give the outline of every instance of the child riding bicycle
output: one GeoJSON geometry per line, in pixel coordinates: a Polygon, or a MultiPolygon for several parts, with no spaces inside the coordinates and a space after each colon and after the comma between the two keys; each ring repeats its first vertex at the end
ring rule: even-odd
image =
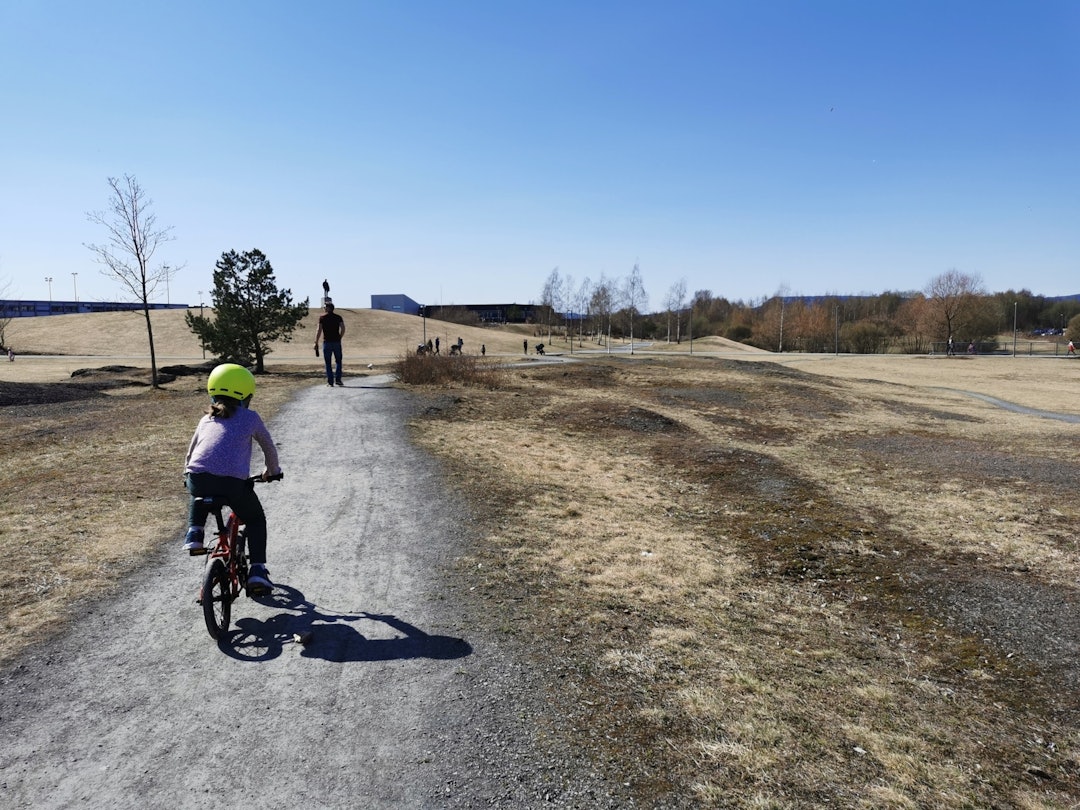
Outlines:
{"type": "Polygon", "coordinates": [[[189,508],[189,526],[183,548],[193,555],[204,552],[204,527],[208,511],[196,498],[214,496],[223,498],[246,526],[251,565],[247,581],[249,590],[268,590],[272,588],[266,567],[267,530],[265,513],[253,486],[248,485],[252,441],[259,444],[266,464],[261,476],[264,480],[280,473],[277,449],[261,417],[249,407],[256,388],[254,376],[244,367],[234,364],[222,364],[213,369],[207,381],[207,391],[211,398],[211,405],[199,422],[191,441],[185,463],[186,486],[191,496],[189,508]]]}

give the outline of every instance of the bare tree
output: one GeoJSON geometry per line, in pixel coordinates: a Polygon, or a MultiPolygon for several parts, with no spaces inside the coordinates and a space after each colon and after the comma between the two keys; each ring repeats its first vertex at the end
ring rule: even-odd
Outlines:
{"type": "Polygon", "coordinates": [[[671,342],[671,322],[674,315],[676,330],[675,343],[681,343],[681,318],[687,292],[686,278],[679,278],[669,289],[665,303],[667,315],[668,327],[667,342],[671,342]]]}
{"type": "Polygon", "coordinates": [[[628,311],[630,322],[630,354],[634,355],[634,340],[633,323],[634,313],[646,305],[647,297],[643,284],[639,265],[635,264],[623,287],[623,301],[628,311]]]}
{"type": "Polygon", "coordinates": [[[124,179],[108,178],[108,184],[112,192],[107,211],[87,213],[88,220],[105,228],[109,237],[104,244],[86,244],[103,267],[102,274],[118,281],[141,306],[147,329],[151,364],[151,382],[153,387],[159,387],[149,303],[160,285],[167,284],[175,269],[166,264],[151,267],[151,261],[160,244],[171,240],[171,228],[158,228],[155,215],[150,210],[152,203],[134,177],[125,174],[124,179]]]}
{"type": "Polygon", "coordinates": [[[569,342],[572,351],[572,339],[571,332],[570,313],[574,308],[575,282],[573,275],[567,274],[562,279],[560,300],[562,307],[562,320],[565,336],[569,342]]]}
{"type": "Polygon", "coordinates": [[[926,295],[932,311],[945,330],[942,336],[946,340],[954,336],[958,330],[964,327],[968,318],[974,315],[977,302],[986,294],[979,275],[962,273],[954,268],[931,279],[926,289],[926,295]]]}
{"type": "Polygon", "coordinates": [[[605,345],[610,352],[610,342],[612,315],[616,305],[616,283],[602,275],[592,291],[589,302],[589,307],[598,319],[598,327],[597,342],[600,343],[600,337],[605,336],[605,345]]]}
{"type": "Polygon", "coordinates": [[[541,303],[546,309],[547,341],[551,342],[552,321],[561,304],[563,292],[563,284],[558,267],[554,267],[545,281],[541,294],[541,303]]]}
{"type": "MultiPolygon", "coordinates": [[[[593,287],[591,280],[586,276],[573,294],[573,302],[572,307],[575,311],[577,318],[577,332],[579,345],[579,349],[582,344],[582,329],[586,322],[586,314],[588,310],[593,287]]],[[[573,343],[571,338],[571,352],[573,347],[573,343]]]]}

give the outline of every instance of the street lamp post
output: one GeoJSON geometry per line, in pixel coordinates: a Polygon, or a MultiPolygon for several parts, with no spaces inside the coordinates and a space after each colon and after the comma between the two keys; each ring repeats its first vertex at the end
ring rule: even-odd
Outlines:
{"type": "MultiPolygon", "coordinates": [[[[52,302],[51,282],[52,284],[53,278],[51,277],[44,277],[48,285],[49,295],[50,306],[52,302]]],[[[51,310],[51,305],[50,308],[51,310]]]]}
{"type": "MultiPolygon", "coordinates": [[[[78,272],[72,272],[71,274],[73,277],[74,294],[75,300],[76,305],[78,304],[77,283],[77,278],[78,272]]],[[[76,312],[79,308],[76,306],[76,312]]]]}

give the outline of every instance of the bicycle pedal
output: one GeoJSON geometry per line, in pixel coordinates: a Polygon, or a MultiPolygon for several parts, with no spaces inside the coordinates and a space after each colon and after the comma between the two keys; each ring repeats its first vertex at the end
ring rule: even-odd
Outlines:
{"type": "Polygon", "coordinates": [[[209,553],[211,550],[205,547],[201,549],[190,549],[188,553],[191,556],[203,556],[209,553]]]}

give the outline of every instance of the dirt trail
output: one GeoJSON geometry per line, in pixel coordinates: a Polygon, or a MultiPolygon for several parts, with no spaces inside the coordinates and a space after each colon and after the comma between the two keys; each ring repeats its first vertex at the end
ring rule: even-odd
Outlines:
{"type": "Polygon", "coordinates": [[[508,642],[483,637],[469,625],[468,582],[462,582],[454,564],[469,523],[464,506],[441,485],[438,465],[408,445],[404,425],[412,405],[408,395],[368,377],[335,390],[319,384],[301,393],[272,424],[287,478],[259,489],[270,520],[270,574],[279,587],[261,604],[243,597],[234,605],[232,634],[219,646],[207,634],[194,598],[202,562],[181,554],[178,534],[148,569],[128,581],[121,599],[87,606],[83,617],[59,639],[33,650],[0,675],[0,793],[5,808],[243,806],[253,803],[284,807],[632,806],[630,799],[614,797],[592,765],[564,749],[555,710],[508,642]],[[294,631],[314,633],[307,647],[291,641],[294,631]]]}

